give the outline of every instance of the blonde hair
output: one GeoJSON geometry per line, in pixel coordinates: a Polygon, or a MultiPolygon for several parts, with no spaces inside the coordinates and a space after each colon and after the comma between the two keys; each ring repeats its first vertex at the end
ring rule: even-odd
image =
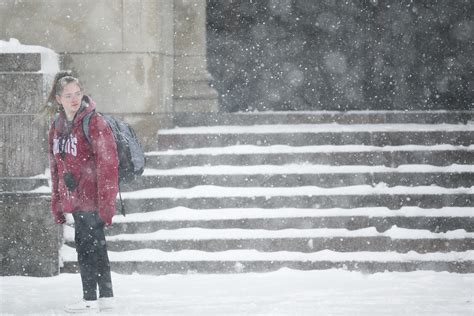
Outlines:
{"type": "Polygon", "coordinates": [[[57,102],[56,97],[60,95],[63,91],[64,87],[70,83],[76,83],[82,91],[82,87],[79,80],[73,76],[71,70],[63,71],[57,73],[54,79],[51,90],[49,94],[45,104],[41,112],[47,117],[51,117],[60,112],[64,111],[62,105],[57,102]]]}

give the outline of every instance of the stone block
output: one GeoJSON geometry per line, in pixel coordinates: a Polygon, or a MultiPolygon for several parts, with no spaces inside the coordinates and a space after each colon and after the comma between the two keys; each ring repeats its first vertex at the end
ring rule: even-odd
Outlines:
{"type": "Polygon", "coordinates": [[[42,277],[57,275],[59,272],[59,246],[61,238],[61,227],[54,223],[50,210],[48,199],[37,194],[24,194],[17,193],[13,194],[0,194],[0,215],[2,219],[0,233],[1,275],[24,275],[42,277]]]}
{"type": "Polygon", "coordinates": [[[30,191],[35,189],[41,186],[48,186],[48,180],[46,177],[42,178],[38,177],[33,178],[29,177],[0,177],[0,192],[9,192],[26,191],[30,191]]]}
{"type": "Polygon", "coordinates": [[[7,177],[29,177],[44,173],[45,168],[48,164],[47,145],[47,136],[46,125],[38,119],[36,115],[0,115],[0,129],[2,132],[2,139],[0,149],[1,163],[0,176],[7,177]]]}
{"type": "Polygon", "coordinates": [[[204,57],[206,54],[206,4],[204,0],[174,0],[175,11],[174,23],[175,27],[175,46],[175,54],[183,56],[200,56],[204,57]]]}
{"type": "Polygon", "coordinates": [[[0,72],[36,72],[41,70],[41,55],[37,53],[0,53],[0,72]]]}
{"type": "Polygon", "coordinates": [[[43,89],[43,81],[41,73],[13,72],[9,73],[0,73],[0,95],[2,96],[0,99],[0,114],[25,114],[38,113],[39,110],[44,102],[42,93],[43,89]]]}
{"type": "Polygon", "coordinates": [[[5,1],[0,8],[0,19],[2,27],[0,27],[0,38],[8,38],[13,37],[18,39],[22,42],[31,45],[39,45],[48,47],[58,52],[113,52],[122,50],[122,34],[121,30],[123,21],[122,2],[114,0],[105,0],[101,1],[87,0],[78,2],[74,0],[50,0],[46,1],[26,0],[24,1],[5,1]]]}
{"type": "Polygon", "coordinates": [[[33,0],[27,0],[19,2],[9,2],[0,7],[0,19],[3,23],[0,29],[0,38],[14,37],[25,43],[49,47],[59,53],[118,52],[122,51],[139,52],[157,52],[172,54],[174,48],[173,43],[173,1],[137,0],[106,0],[102,1],[86,0],[79,2],[72,0],[51,0],[44,2],[33,0]]]}
{"type": "Polygon", "coordinates": [[[174,50],[173,39],[173,1],[137,0],[123,0],[123,50],[130,52],[156,52],[169,55],[172,55],[174,50]]]}

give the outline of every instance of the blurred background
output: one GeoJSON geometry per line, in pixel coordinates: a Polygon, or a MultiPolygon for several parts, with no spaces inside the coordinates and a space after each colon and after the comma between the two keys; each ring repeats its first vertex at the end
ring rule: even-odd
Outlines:
{"type": "Polygon", "coordinates": [[[222,111],[292,110],[408,109],[412,110],[435,109],[468,109],[473,107],[474,96],[473,55],[474,22],[473,17],[473,1],[392,1],[362,0],[350,1],[328,0],[323,1],[303,0],[207,0],[208,68],[214,79],[213,84],[219,94],[219,101],[222,111]]]}

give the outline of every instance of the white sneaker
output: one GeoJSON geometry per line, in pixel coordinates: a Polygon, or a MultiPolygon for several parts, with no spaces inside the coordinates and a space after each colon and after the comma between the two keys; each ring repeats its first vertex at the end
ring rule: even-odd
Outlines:
{"type": "Polygon", "coordinates": [[[83,300],[80,301],[76,303],[68,305],[65,307],[65,311],[69,313],[95,313],[99,312],[99,308],[97,300],[91,301],[87,301],[83,299],[83,300]]]}
{"type": "Polygon", "coordinates": [[[104,298],[99,298],[98,303],[99,301],[99,307],[101,311],[104,310],[109,310],[114,308],[115,306],[115,301],[114,297],[102,297],[104,298]]]}

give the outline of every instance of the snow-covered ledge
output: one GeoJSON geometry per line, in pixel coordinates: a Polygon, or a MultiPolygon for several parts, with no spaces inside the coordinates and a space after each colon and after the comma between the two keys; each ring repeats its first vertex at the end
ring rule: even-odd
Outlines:
{"type": "Polygon", "coordinates": [[[57,55],[49,49],[39,46],[23,45],[15,38],[8,41],[0,41],[0,100],[0,115],[3,130],[1,134],[0,149],[0,177],[29,177],[43,173],[47,163],[46,136],[48,122],[38,116],[54,76],[59,70],[59,65],[57,55]]]}

